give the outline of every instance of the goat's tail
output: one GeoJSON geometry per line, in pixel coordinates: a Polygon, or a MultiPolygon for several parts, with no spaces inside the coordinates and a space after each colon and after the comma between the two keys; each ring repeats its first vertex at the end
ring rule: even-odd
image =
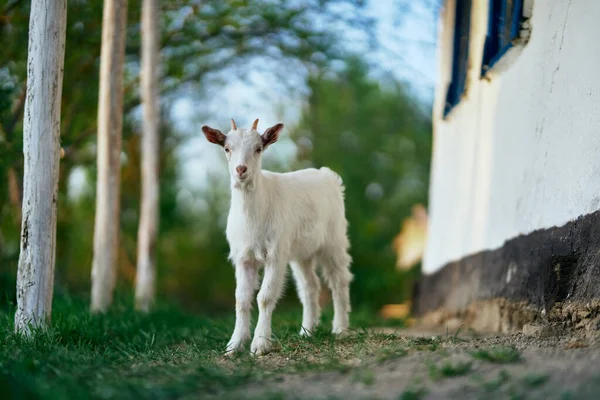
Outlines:
{"type": "Polygon", "coordinates": [[[345,191],[345,187],[342,179],[339,174],[327,167],[321,167],[319,170],[332,176],[335,181],[336,181],[340,188],[342,193],[346,192],[345,191]]]}

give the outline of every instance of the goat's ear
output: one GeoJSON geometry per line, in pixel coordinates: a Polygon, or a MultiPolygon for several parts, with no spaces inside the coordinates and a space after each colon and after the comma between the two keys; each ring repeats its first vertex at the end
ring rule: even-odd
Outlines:
{"type": "Polygon", "coordinates": [[[205,125],[206,126],[202,126],[202,130],[205,136],[209,142],[222,146],[226,145],[225,144],[226,136],[220,130],[216,129],[214,129],[205,125]]]}
{"type": "Polygon", "coordinates": [[[276,142],[278,139],[280,131],[282,130],[284,126],[281,122],[267,129],[261,136],[262,137],[263,147],[265,148],[271,144],[276,142]]]}

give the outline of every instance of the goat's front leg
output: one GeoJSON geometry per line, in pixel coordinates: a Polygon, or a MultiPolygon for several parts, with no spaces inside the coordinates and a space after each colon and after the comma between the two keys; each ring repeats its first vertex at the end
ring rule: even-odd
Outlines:
{"type": "Polygon", "coordinates": [[[236,281],[236,289],[235,293],[236,301],[236,319],[234,331],[228,344],[226,351],[230,355],[237,351],[241,351],[246,341],[250,340],[251,330],[250,324],[251,316],[251,311],[254,294],[258,286],[258,272],[256,267],[250,263],[241,262],[237,264],[235,269],[236,281]]]}
{"type": "Polygon", "coordinates": [[[272,344],[272,331],[271,324],[273,311],[281,295],[283,288],[285,279],[286,265],[282,263],[268,263],[265,267],[263,282],[257,297],[259,312],[259,316],[252,343],[251,344],[251,353],[255,355],[262,355],[267,353],[271,350],[272,344]]]}

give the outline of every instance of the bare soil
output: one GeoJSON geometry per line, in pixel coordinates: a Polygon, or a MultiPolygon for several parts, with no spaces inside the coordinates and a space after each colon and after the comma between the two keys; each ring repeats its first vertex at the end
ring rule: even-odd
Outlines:
{"type": "MultiPolygon", "coordinates": [[[[460,333],[405,331],[400,330],[393,333],[400,343],[405,343],[406,354],[382,359],[380,349],[373,345],[373,352],[363,352],[357,357],[347,356],[343,366],[332,371],[282,374],[260,381],[254,381],[227,393],[220,393],[217,397],[238,398],[345,399],[600,399],[600,343],[596,339],[569,335],[545,337],[544,331],[528,330],[528,336],[522,333],[507,335],[477,335],[471,332],[460,333]]],[[[288,355],[275,352],[262,358],[265,368],[279,368],[293,361],[288,355]]]]}

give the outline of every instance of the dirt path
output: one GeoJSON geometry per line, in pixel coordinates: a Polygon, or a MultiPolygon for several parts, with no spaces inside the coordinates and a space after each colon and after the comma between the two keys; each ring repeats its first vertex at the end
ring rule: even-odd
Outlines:
{"type": "MultiPolygon", "coordinates": [[[[347,368],[331,372],[314,372],[298,374],[280,375],[264,381],[251,383],[224,397],[240,398],[349,399],[600,399],[600,344],[587,340],[570,337],[556,338],[527,337],[522,334],[503,336],[476,337],[463,335],[449,337],[442,334],[434,338],[429,334],[406,332],[396,332],[399,340],[407,341],[406,355],[382,361],[375,348],[372,355],[350,361],[347,368]]],[[[265,362],[272,365],[286,363],[275,354],[266,356],[265,362]]]]}

